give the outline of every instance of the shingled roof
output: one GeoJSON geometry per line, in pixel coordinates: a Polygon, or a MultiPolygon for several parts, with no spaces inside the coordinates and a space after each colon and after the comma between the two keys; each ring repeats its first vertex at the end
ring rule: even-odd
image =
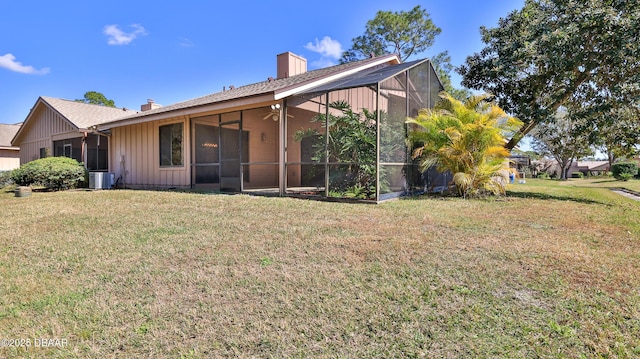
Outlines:
{"type": "Polygon", "coordinates": [[[0,149],[18,149],[18,147],[12,146],[11,141],[16,134],[20,128],[20,124],[0,124],[0,149]]]}
{"type": "Polygon", "coordinates": [[[72,124],[79,129],[86,129],[92,126],[110,122],[122,117],[137,113],[137,111],[120,108],[116,108],[93,104],[56,98],[41,96],[40,98],[61,115],[67,119],[72,124]]]}
{"type": "Polygon", "coordinates": [[[35,111],[38,106],[48,106],[69,122],[73,126],[79,130],[86,129],[94,125],[98,125],[109,122],[128,115],[137,113],[137,111],[120,108],[116,108],[93,104],[44,96],[40,96],[36,102],[31,111],[11,141],[13,143],[17,143],[23,132],[30,122],[35,111]]]}
{"type": "Polygon", "coordinates": [[[289,77],[269,80],[238,87],[155,109],[123,117],[107,124],[106,129],[121,122],[129,122],[138,119],[144,121],[143,118],[161,114],[213,104],[261,95],[273,94],[273,100],[277,100],[322,84],[356,72],[392,62],[399,63],[398,56],[392,54],[329,67],[315,70],[289,77]]]}

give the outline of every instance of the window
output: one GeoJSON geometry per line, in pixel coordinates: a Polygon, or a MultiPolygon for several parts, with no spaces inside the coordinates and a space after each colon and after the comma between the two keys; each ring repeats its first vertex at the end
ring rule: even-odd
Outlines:
{"type": "Polygon", "coordinates": [[[46,148],[40,148],[39,151],[39,155],[40,157],[38,158],[45,158],[49,156],[47,156],[47,152],[46,148]]]}
{"type": "Polygon", "coordinates": [[[160,167],[177,166],[183,166],[183,160],[182,147],[183,141],[183,123],[178,123],[159,127],[160,147],[160,167]]]}
{"type": "Polygon", "coordinates": [[[82,138],[73,138],[71,139],[61,140],[53,142],[54,148],[54,156],[63,156],[67,157],[72,158],[79,162],[82,162],[82,138]]]}

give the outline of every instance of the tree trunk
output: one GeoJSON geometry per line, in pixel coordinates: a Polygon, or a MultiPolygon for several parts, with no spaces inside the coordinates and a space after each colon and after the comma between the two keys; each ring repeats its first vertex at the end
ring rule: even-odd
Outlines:
{"type": "Polygon", "coordinates": [[[561,178],[559,179],[563,180],[563,181],[568,179],[568,172],[571,167],[573,160],[574,159],[569,159],[571,160],[560,162],[559,163],[559,164],[562,163],[561,166],[561,178]]]}

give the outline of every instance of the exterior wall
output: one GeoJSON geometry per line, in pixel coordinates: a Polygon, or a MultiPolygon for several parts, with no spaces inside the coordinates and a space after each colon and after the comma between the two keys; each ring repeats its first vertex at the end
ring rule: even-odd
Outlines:
{"type": "Polygon", "coordinates": [[[37,111],[30,120],[26,127],[22,129],[21,142],[17,144],[20,148],[20,165],[40,158],[40,148],[48,148],[51,154],[53,153],[52,142],[55,140],[77,137],[82,137],[82,134],[77,131],[72,125],[53,110],[46,106],[38,106],[37,111]]]}
{"type": "Polygon", "coordinates": [[[370,111],[375,111],[376,95],[375,91],[373,91],[366,87],[361,87],[352,89],[335,91],[331,93],[330,98],[330,102],[339,101],[344,101],[350,104],[352,109],[356,112],[362,112],[362,108],[367,109],[370,111]]]}
{"type": "Polygon", "coordinates": [[[121,178],[121,183],[128,187],[135,188],[187,188],[191,186],[190,173],[191,154],[190,135],[190,124],[184,117],[169,119],[113,128],[109,144],[110,152],[109,162],[110,172],[114,172],[116,179],[121,178]],[[175,123],[183,123],[183,165],[178,167],[160,167],[159,130],[160,126],[175,123]]]}
{"type": "Polygon", "coordinates": [[[278,183],[278,164],[279,136],[278,131],[279,127],[279,123],[270,119],[262,119],[269,111],[268,107],[259,109],[243,111],[243,130],[249,133],[249,166],[249,181],[245,181],[244,185],[245,189],[249,189],[277,187],[278,183]]]}
{"type": "Polygon", "coordinates": [[[320,132],[325,132],[320,122],[311,122],[311,119],[318,113],[324,112],[323,106],[308,102],[288,110],[293,117],[287,119],[287,182],[287,187],[297,187],[301,186],[302,178],[301,176],[302,168],[300,164],[302,156],[301,149],[301,142],[295,140],[295,135],[298,130],[314,129],[320,132]]]}
{"type": "MultiPolygon", "coordinates": [[[[191,166],[192,158],[191,121],[181,117],[113,128],[109,144],[110,152],[109,162],[110,166],[109,172],[115,173],[115,178],[121,178],[121,182],[127,187],[136,188],[191,188],[191,166]],[[159,167],[159,127],[166,124],[183,123],[183,166],[177,167],[159,167]]],[[[246,188],[253,188],[272,187],[278,183],[278,123],[268,119],[264,121],[263,116],[267,109],[263,108],[245,111],[243,115],[243,130],[249,132],[249,182],[244,184],[246,188]]],[[[211,117],[217,126],[218,120],[217,115],[211,117]]]]}
{"type": "Polygon", "coordinates": [[[4,150],[0,150],[0,172],[4,171],[8,171],[20,167],[20,154],[18,150],[10,150],[6,149],[4,150]]]}

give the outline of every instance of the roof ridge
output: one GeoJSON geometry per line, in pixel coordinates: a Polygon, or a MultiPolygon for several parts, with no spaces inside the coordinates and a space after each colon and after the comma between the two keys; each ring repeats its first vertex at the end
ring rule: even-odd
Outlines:
{"type": "Polygon", "coordinates": [[[255,86],[261,84],[272,84],[280,82],[289,82],[302,77],[309,77],[309,74],[313,74],[323,72],[332,72],[339,67],[346,68],[355,67],[361,64],[364,64],[371,61],[377,61],[385,57],[392,58],[398,55],[393,54],[380,55],[382,56],[368,58],[350,62],[333,65],[308,71],[287,77],[269,79],[243,85],[229,89],[215,92],[189,99],[173,103],[162,108],[164,108],[179,105],[183,103],[206,98],[217,94],[244,89],[251,86],[255,86]]]}
{"type": "Polygon", "coordinates": [[[142,111],[135,114],[130,114],[106,123],[122,123],[133,119],[154,116],[160,114],[221,102],[235,100],[246,97],[266,94],[271,92],[275,95],[280,91],[289,91],[297,86],[303,86],[321,79],[342,74],[346,74],[355,69],[366,67],[370,64],[391,62],[394,59],[399,62],[399,58],[394,54],[389,54],[381,56],[374,57],[346,63],[321,68],[286,77],[274,79],[269,79],[215,92],[177,102],[158,108],[146,111],[142,111]]]}
{"type": "Polygon", "coordinates": [[[133,111],[138,112],[135,110],[129,109],[125,107],[113,107],[100,104],[88,103],[78,100],[71,100],[62,98],[47,96],[41,96],[39,97],[46,101],[49,100],[55,100],[69,102],[75,104],[92,106],[96,106],[102,108],[108,109],[112,109],[122,111],[125,109],[128,111],[133,111]]]}

